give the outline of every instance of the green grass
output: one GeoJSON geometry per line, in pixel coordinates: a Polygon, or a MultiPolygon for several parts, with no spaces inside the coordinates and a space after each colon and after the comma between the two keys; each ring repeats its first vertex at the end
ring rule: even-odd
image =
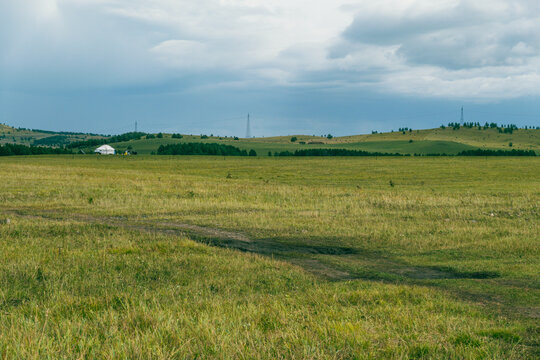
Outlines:
{"type": "Polygon", "coordinates": [[[471,146],[475,148],[502,149],[509,149],[509,143],[512,142],[512,148],[538,151],[540,148],[540,130],[534,129],[523,129],[515,130],[512,134],[508,133],[501,133],[496,129],[479,130],[476,128],[461,128],[457,130],[450,128],[434,128],[436,129],[416,130],[403,133],[399,132],[363,135],[348,136],[335,139],[335,141],[343,143],[351,142],[374,141],[391,141],[407,139],[411,139],[414,141],[444,141],[455,142],[471,146]]]}
{"type": "MultiPolygon", "coordinates": [[[[216,138],[202,139],[198,137],[187,136],[182,139],[174,139],[167,137],[160,139],[143,139],[111,144],[118,150],[122,152],[126,150],[129,145],[134,150],[141,154],[149,154],[156,151],[160,145],[164,145],[185,142],[217,143],[235,146],[241,149],[249,150],[254,149],[259,156],[267,156],[269,152],[273,153],[284,151],[292,151],[313,148],[341,148],[374,152],[384,152],[410,154],[419,153],[423,154],[438,153],[456,154],[462,150],[476,149],[475,147],[454,142],[448,141],[439,141],[423,140],[410,143],[408,140],[376,141],[349,143],[309,144],[265,142],[260,139],[248,140],[244,139],[236,141],[216,138]]],[[[88,147],[87,151],[93,150],[88,147]]]]}
{"type": "Polygon", "coordinates": [[[26,146],[35,145],[35,142],[38,141],[37,145],[41,145],[38,142],[48,138],[55,139],[51,142],[48,142],[44,145],[51,146],[58,146],[62,147],[71,142],[88,140],[89,139],[103,138],[102,136],[98,136],[85,134],[65,134],[26,130],[16,128],[2,124],[0,124],[0,145],[7,143],[13,144],[26,145],[26,146]]]}
{"type": "Polygon", "coordinates": [[[103,157],[87,156],[1,157],[0,161],[0,219],[10,218],[10,224],[0,224],[0,358],[320,358],[343,359],[354,358],[527,359],[539,356],[540,266],[539,244],[540,162],[537,158],[328,158],[103,157]]]}

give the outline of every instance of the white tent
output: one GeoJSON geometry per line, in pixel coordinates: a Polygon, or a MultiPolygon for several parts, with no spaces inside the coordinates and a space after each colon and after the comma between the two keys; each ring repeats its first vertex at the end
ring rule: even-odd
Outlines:
{"type": "Polygon", "coordinates": [[[115,153],[115,149],[108,145],[103,145],[99,147],[93,152],[103,155],[114,155],[115,153]]]}

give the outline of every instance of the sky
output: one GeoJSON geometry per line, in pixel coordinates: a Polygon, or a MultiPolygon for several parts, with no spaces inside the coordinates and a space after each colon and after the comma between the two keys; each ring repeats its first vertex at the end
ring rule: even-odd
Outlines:
{"type": "Polygon", "coordinates": [[[348,135],[408,127],[413,129],[430,128],[460,120],[460,108],[465,107],[465,121],[509,123],[540,126],[540,2],[536,0],[242,0],[0,0],[0,122],[19,127],[114,134],[133,131],[137,121],[139,131],[154,132],[161,131],[194,134],[245,135],[247,113],[251,113],[251,133],[255,136],[302,134],[319,135],[348,135]]]}

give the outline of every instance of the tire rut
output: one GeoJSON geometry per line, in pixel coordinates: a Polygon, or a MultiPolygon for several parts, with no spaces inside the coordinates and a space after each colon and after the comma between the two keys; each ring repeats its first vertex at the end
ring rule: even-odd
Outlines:
{"type": "Polygon", "coordinates": [[[315,259],[292,259],[286,255],[296,251],[314,254],[321,252],[302,246],[293,246],[280,244],[270,239],[259,239],[254,241],[243,233],[179,222],[152,222],[136,220],[125,217],[107,217],[84,214],[70,213],[68,217],[60,211],[56,210],[39,211],[31,210],[12,209],[3,211],[3,213],[18,217],[39,220],[72,220],[90,224],[98,224],[150,233],[157,233],[172,236],[186,236],[192,240],[212,246],[231,249],[268,256],[296,265],[317,276],[335,281],[353,278],[349,273],[338,270],[315,259]]]}

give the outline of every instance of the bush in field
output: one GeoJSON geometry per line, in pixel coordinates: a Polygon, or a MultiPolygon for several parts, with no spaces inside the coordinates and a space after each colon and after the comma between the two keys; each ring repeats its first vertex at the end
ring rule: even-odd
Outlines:
{"type": "Polygon", "coordinates": [[[296,136],[292,136],[294,137],[291,137],[290,141],[292,142],[296,142],[297,141],[297,137],[296,136]]]}
{"type": "Polygon", "coordinates": [[[257,156],[257,154],[255,150],[251,149],[249,152],[249,156],[257,156]]]}

